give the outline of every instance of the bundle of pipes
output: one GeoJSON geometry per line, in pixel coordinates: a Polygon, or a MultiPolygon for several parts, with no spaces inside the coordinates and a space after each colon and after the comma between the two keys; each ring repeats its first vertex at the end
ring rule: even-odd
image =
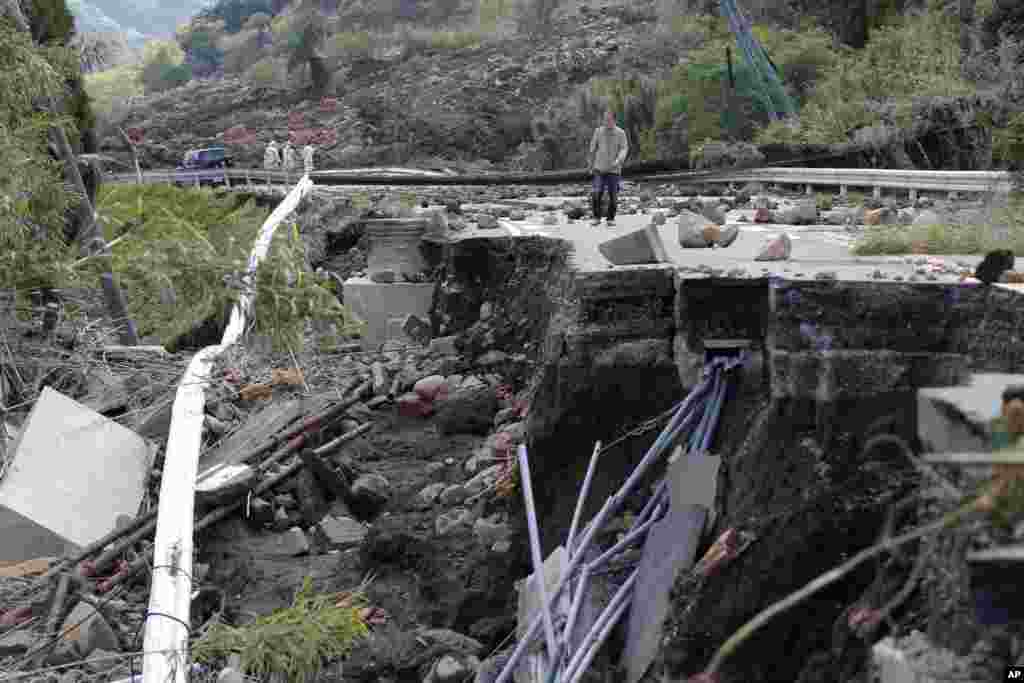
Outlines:
{"type": "MultiPolygon", "coordinates": [[[[727,373],[745,362],[745,353],[735,356],[714,358],[705,366],[703,379],[677,407],[670,421],[619,490],[609,498],[585,529],[577,545],[576,533],[601,449],[596,443],[579,495],[565,546],[569,556],[569,561],[552,595],[548,596],[542,580],[536,581],[540,594],[541,610],[515,648],[498,677],[496,683],[508,683],[520,660],[543,625],[547,651],[547,682],[578,683],[614,627],[629,608],[639,569],[633,571],[598,617],[574,654],[571,650],[570,638],[577,621],[590,578],[596,571],[646,535],[650,529],[670,509],[669,490],[666,480],[659,484],[625,537],[590,562],[583,564],[585,554],[606,522],[619,510],[648,469],[683,433],[690,432],[689,452],[705,453],[710,445],[719,419],[729,381],[727,373]],[[560,636],[556,636],[550,607],[568,587],[573,597],[568,617],[560,636]],[[576,586],[570,585],[577,572],[576,586]]],[[[517,452],[535,577],[542,577],[543,566],[526,447],[521,445],[517,452]]]]}

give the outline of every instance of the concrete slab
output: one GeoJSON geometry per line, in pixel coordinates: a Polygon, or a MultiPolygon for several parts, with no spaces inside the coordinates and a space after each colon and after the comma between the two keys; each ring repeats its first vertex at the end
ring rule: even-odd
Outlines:
{"type": "Polygon", "coordinates": [[[669,260],[659,232],[656,227],[650,225],[630,233],[607,240],[599,244],[598,249],[605,258],[615,266],[665,263],[669,260]]]}
{"type": "Polygon", "coordinates": [[[636,683],[643,677],[653,661],[660,646],[662,628],[669,609],[669,595],[678,573],[692,567],[707,517],[707,509],[699,505],[674,506],[669,515],[653,526],[645,544],[630,609],[625,648],[623,658],[627,672],[627,683],[636,683]]]}
{"type": "Polygon", "coordinates": [[[960,452],[988,452],[992,450],[990,422],[1001,415],[1003,391],[1009,386],[1024,385],[1024,374],[979,373],[972,376],[969,383],[963,386],[939,388],[926,388],[918,390],[918,433],[926,451],[937,453],[960,452]]]}
{"type": "Polygon", "coordinates": [[[388,325],[390,320],[401,318],[403,322],[407,315],[414,315],[428,320],[435,287],[434,283],[399,283],[385,284],[375,283],[366,278],[350,278],[343,283],[343,294],[345,303],[350,307],[355,315],[367,324],[362,341],[363,349],[376,349],[388,340],[388,325]]]}
{"type": "MultiPolygon", "coordinates": [[[[535,574],[531,574],[523,582],[519,591],[517,614],[517,635],[520,640],[524,637],[533,619],[539,614],[542,607],[535,574]]],[[[548,598],[551,599],[558,584],[568,565],[568,554],[563,546],[559,546],[546,558],[542,569],[544,584],[548,598]]],[[[525,661],[515,672],[516,683],[544,683],[536,678],[530,665],[525,661]]],[[[570,606],[568,591],[563,591],[562,595],[552,606],[553,615],[560,615],[562,619],[567,618],[570,606]]],[[[542,637],[531,651],[539,653],[546,649],[542,637]]],[[[560,618],[555,617],[556,629],[560,618]]]]}
{"type": "Polygon", "coordinates": [[[134,433],[47,386],[38,398],[21,432],[10,467],[0,487],[0,561],[20,561],[42,556],[57,556],[76,551],[112,531],[119,516],[136,517],[152,463],[152,453],[149,443],[134,433]]]}
{"type": "Polygon", "coordinates": [[[715,501],[717,490],[718,474],[722,457],[697,453],[685,454],[680,445],[673,453],[668,470],[667,478],[669,485],[671,506],[676,509],[681,509],[686,505],[691,504],[703,506],[709,511],[707,526],[712,526],[714,522],[715,501]]]}

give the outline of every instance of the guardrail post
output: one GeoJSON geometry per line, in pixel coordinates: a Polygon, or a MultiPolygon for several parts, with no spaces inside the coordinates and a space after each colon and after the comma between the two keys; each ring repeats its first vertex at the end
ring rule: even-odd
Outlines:
{"type": "Polygon", "coordinates": [[[246,186],[248,190],[252,190],[252,183],[249,171],[248,167],[247,169],[246,167],[245,172],[246,186]]]}
{"type": "Polygon", "coordinates": [[[848,195],[848,186],[846,185],[841,185],[840,188],[840,197],[845,199],[848,195]]]}
{"type": "Polygon", "coordinates": [[[948,194],[948,200],[951,201],[956,201],[958,197],[958,193],[955,191],[950,191],[948,194]]]}
{"type": "Polygon", "coordinates": [[[231,189],[231,182],[229,173],[227,168],[225,166],[224,171],[224,173],[225,185],[227,189],[231,189]]]}
{"type": "Polygon", "coordinates": [[[909,192],[909,200],[913,202],[917,200],[918,198],[918,190],[916,189],[910,189],[909,192]]]}
{"type": "Polygon", "coordinates": [[[811,184],[807,184],[805,187],[805,194],[809,196],[814,194],[813,186],[811,184]]]}
{"type": "Polygon", "coordinates": [[[873,198],[876,199],[880,199],[881,197],[881,186],[874,186],[873,189],[873,198]]]}

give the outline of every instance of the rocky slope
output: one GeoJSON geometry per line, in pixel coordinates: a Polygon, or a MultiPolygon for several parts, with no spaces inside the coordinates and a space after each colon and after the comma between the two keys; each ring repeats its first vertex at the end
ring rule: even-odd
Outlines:
{"type": "MultiPolygon", "coordinates": [[[[484,159],[497,163],[515,157],[519,144],[529,137],[532,118],[588,78],[613,72],[616,68],[655,67],[674,62],[676,47],[661,45],[651,36],[653,24],[637,17],[649,17],[643,3],[636,8],[610,7],[565,12],[553,23],[549,37],[526,40],[520,37],[458,50],[419,48],[415,52],[377,60],[365,59],[344,64],[334,78],[337,85],[336,106],[323,107],[321,101],[302,92],[280,93],[257,88],[239,78],[204,80],[134,102],[123,124],[144,130],[146,141],[141,150],[144,165],[156,167],[178,163],[185,149],[220,142],[226,129],[242,125],[255,134],[255,144],[231,147],[241,165],[259,166],[266,142],[287,137],[290,114],[302,114],[304,128],[332,130],[336,139],[319,145],[318,167],[338,167],[411,160],[435,160],[435,166],[484,159]]],[[[102,151],[128,158],[115,134],[102,140],[102,151]]]]}

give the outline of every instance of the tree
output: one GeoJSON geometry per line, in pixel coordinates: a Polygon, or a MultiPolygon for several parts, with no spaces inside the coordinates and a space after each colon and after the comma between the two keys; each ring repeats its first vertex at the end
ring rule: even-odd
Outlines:
{"type": "Polygon", "coordinates": [[[224,21],[224,30],[229,33],[235,33],[241,30],[251,16],[261,13],[272,16],[277,14],[281,10],[275,8],[272,0],[219,0],[200,14],[200,18],[224,21]]]}
{"type": "Polygon", "coordinates": [[[161,92],[182,85],[191,78],[191,70],[184,62],[184,53],[175,41],[165,40],[154,40],[146,43],[143,50],[142,66],[140,77],[144,88],[147,93],[161,92]]]}
{"type": "Polygon", "coordinates": [[[92,33],[77,34],[74,40],[74,47],[78,50],[81,72],[86,73],[92,73],[104,70],[113,66],[127,53],[128,49],[127,43],[122,35],[111,33],[92,33]]]}
{"type": "Polygon", "coordinates": [[[325,92],[330,82],[330,75],[324,59],[319,53],[319,48],[325,36],[323,25],[315,11],[304,12],[297,22],[300,28],[290,36],[289,43],[288,72],[308,64],[314,95],[320,96],[325,92]]]}

